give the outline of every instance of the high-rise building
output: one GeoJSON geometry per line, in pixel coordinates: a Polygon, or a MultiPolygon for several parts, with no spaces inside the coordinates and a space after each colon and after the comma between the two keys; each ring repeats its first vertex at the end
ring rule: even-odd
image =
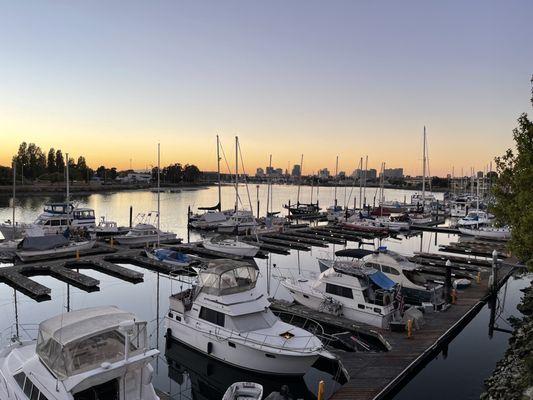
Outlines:
{"type": "Polygon", "coordinates": [[[384,171],[384,175],[385,179],[391,179],[389,178],[398,179],[402,179],[404,176],[403,172],[403,168],[393,168],[389,169],[385,169],[384,171]]]}
{"type": "Polygon", "coordinates": [[[263,177],[265,176],[265,172],[264,172],[263,168],[257,168],[256,171],[256,177],[263,177]]]}
{"type": "Polygon", "coordinates": [[[292,169],[292,171],[291,175],[294,177],[300,177],[302,172],[301,171],[301,166],[297,164],[295,164],[292,169]]]}
{"type": "Polygon", "coordinates": [[[321,179],[328,179],[330,177],[330,173],[328,169],[326,168],[325,168],[318,171],[318,177],[321,179]]]}

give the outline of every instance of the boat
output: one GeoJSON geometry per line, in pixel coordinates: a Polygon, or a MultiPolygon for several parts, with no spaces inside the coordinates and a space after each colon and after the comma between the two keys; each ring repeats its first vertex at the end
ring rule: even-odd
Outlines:
{"type": "Polygon", "coordinates": [[[341,227],[345,229],[360,232],[380,234],[387,234],[389,230],[387,227],[374,220],[362,217],[360,212],[358,215],[354,215],[346,221],[340,223],[341,227]]]}
{"type": "Polygon", "coordinates": [[[407,214],[401,215],[392,215],[392,214],[387,217],[383,216],[375,217],[374,219],[379,225],[387,228],[391,231],[397,232],[402,231],[409,231],[411,224],[411,220],[407,214]]]}
{"type": "Polygon", "coordinates": [[[0,398],[4,400],[19,400],[23,399],[40,400],[94,400],[98,399],[115,400],[159,400],[152,384],[153,369],[149,363],[158,356],[159,350],[148,348],[146,322],[138,320],[135,315],[112,306],[81,309],[53,317],[44,321],[39,324],[37,340],[16,341],[0,351],[0,370],[3,382],[0,386],[0,398]]]}
{"type": "Polygon", "coordinates": [[[252,382],[235,382],[227,389],[223,396],[222,400],[261,400],[263,396],[263,388],[260,384],[252,382]]]}
{"type": "Polygon", "coordinates": [[[511,232],[510,228],[506,226],[502,227],[484,226],[486,227],[460,227],[458,228],[461,234],[472,236],[477,238],[497,240],[507,240],[511,238],[511,232]]]}
{"type": "Polygon", "coordinates": [[[229,211],[208,210],[204,213],[191,215],[189,219],[189,226],[194,229],[209,230],[217,229],[220,224],[227,220],[229,216],[233,213],[233,210],[229,211]]]}
{"type": "Polygon", "coordinates": [[[159,217],[157,212],[150,212],[146,214],[142,213],[137,216],[136,220],[138,221],[133,228],[124,235],[119,236],[115,239],[117,243],[124,245],[135,245],[152,244],[160,242],[167,242],[176,240],[177,234],[170,232],[165,232],[154,226],[154,219],[159,217]]]}
{"type": "Polygon", "coordinates": [[[492,218],[489,214],[484,211],[475,210],[469,212],[465,217],[458,220],[457,223],[458,226],[466,227],[484,225],[490,223],[492,218]]]}
{"type": "Polygon", "coordinates": [[[168,265],[175,266],[179,266],[183,267],[190,266],[192,263],[197,262],[198,258],[185,253],[180,252],[169,249],[157,248],[158,249],[148,250],[145,253],[148,258],[155,260],[160,261],[168,265]]]}
{"type": "Polygon", "coordinates": [[[361,267],[372,268],[382,273],[399,286],[405,302],[409,304],[420,305],[423,303],[432,303],[436,309],[441,309],[445,302],[443,285],[425,278],[421,273],[421,267],[417,264],[410,261],[404,256],[396,252],[387,249],[383,246],[374,251],[359,249],[346,249],[335,253],[347,260],[331,259],[318,259],[320,270],[322,272],[336,265],[342,265],[343,268],[357,268],[361,267]]]}
{"type": "Polygon", "coordinates": [[[97,226],[92,227],[88,228],[88,233],[97,237],[106,237],[115,236],[128,233],[129,229],[125,227],[119,227],[117,222],[108,220],[103,216],[102,216],[97,226]]]}
{"type": "Polygon", "coordinates": [[[80,251],[93,248],[95,244],[95,240],[91,240],[73,241],[62,235],[49,235],[47,236],[27,236],[20,242],[15,253],[20,260],[24,262],[28,262],[34,260],[46,258],[54,258],[70,256],[75,254],[80,251]]]}
{"type": "Polygon", "coordinates": [[[0,253],[5,252],[15,252],[18,247],[22,239],[16,239],[12,240],[6,240],[0,241],[0,253]]]}
{"type": "Polygon", "coordinates": [[[217,231],[220,233],[242,233],[251,232],[257,226],[257,222],[253,216],[252,212],[245,210],[236,210],[227,220],[220,222],[217,226],[217,231]]]}
{"type": "Polygon", "coordinates": [[[91,228],[95,226],[95,213],[93,209],[84,207],[75,207],[72,203],[49,203],[45,204],[43,211],[36,219],[33,223],[15,223],[16,233],[13,238],[13,223],[9,220],[0,225],[0,231],[6,239],[19,238],[34,234],[31,232],[38,232],[38,235],[61,235],[67,228],[71,231],[87,229],[91,228]]]}
{"type": "Polygon", "coordinates": [[[165,318],[167,336],[183,343],[209,356],[231,365],[244,369],[270,374],[291,375],[304,375],[324,350],[319,339],[311,333],[282,321],[271,312],[266,295],[256,287],[259,272],[256,265],[247,262],[222,259],[209,261],[199,273],[198,283],[191,288],[170,296],[170,309],[165,318]]]}
{"type": "Polygon", "coordinates": [[[419,212],[415,212],[413,213],[409,213],[408,215],[412,224],[417,225],[425,225],[433,223],[434,221],[433,217],[431,213],[419,212]]]}
{"type": "Polygon", "coordinates": [[[320,208],[317,203],[300,203],[298,201],[296,205],[284,205],[283,207],[288,210],[290,216],[295,219],[299,218],[303,219],[316,216],[320,213],[320,208]]]}
{"type": "Polygon", "coordinates": [[[308,279],[304,277],[292,278],[285,277],[280,279],[280,283],[290,292],[296,302],[314,310],[346,318],[380,328],[388,328],[391,321],[393,321],[395,311],[394,296],[396,284],[381,272],[373,268],[363,267],[357,267],[334,263],[332,267],[321,273],[316,280],[308,279]]]}
{"type": "Polygon", "coordinates": [[[241,241],[237,238],[234,238],[222,236],[216,236],[207,239],[202,242],[203,247],[209,250],[236,256],[249,257],[254,257],[259,250],[259,246],[246,242],[241,241]]]}

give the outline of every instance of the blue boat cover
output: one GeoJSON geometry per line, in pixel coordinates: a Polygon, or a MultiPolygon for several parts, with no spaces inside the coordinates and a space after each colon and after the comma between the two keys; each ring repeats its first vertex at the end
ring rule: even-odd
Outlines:
{"type": "Polygon", "coordinates": [[[369,275],[370,279],[377,285],[381,287],[383,289],[388,290],[392,289],[395,285],[395,282],[393,281],[380,271],[376,271],[375,273],[369,275]]]}
{"type": "Polygon", "coordinates": [[[168,260],[172,260],[182,262],[188,262],[190,259],[187,255],[182,253],[167,249],[155,249],[155,254],[160,261],[168,260]]]}

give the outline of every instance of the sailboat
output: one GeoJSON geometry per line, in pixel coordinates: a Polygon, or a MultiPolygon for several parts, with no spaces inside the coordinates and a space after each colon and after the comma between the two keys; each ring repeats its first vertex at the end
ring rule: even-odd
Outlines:
{"type": "Polygon", "coordinates": [[[206,212],[201,213],[191,214],[189,217],[189,226],[195,229],[200,229],[205,230],[216,229],[220,223],[225,222],[234,210],[222,211],[221,204],[221,193],[220,156],[220,140],[218,135],[216,136],[217,142],[217,167],[218,189],[218,202],[215,206],[205,207],[199,207],[198,210],[206,212]]]}
{"type": "Polygon", "coordinates": [[[318,203],[304,203],[300,203],[300,196],[301,184],[303,172],[303,163],[304,157],[302,153],[301,157],[300,170],[300,175],[298,179],[297,197],[297,201],[296,205],[287,204],[282,207],[288,210],[289,216],[297,219],[300,218],[307,218],[316,216],[320,210],[318,203]]]}

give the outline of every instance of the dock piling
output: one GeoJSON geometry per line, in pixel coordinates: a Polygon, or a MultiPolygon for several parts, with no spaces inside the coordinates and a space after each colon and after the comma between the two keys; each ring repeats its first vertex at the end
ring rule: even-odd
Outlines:
{"type": "Polygon", "coordinates": [[[492,291],[495,293],[499,292],[498,291],[498,278],[497,274],[498,264],[498,253],[495,248],[492,253],[492,291]]]}
{"type": "Polygon", "coordinates": [[[133,219],[132,221],[133,215],[133,206],[130,206],[129,211],[129,228],[132,228],[132,223],[133,219]]]}
{"type": "Polygon", "coordinates": [[[446,269],[445,274],[445,290],[446,300],[449,304],[451,301],[451,291],[452,287],[451,276],[452,264],[450,260],[448,258],[445,265],[446,269]]]}

